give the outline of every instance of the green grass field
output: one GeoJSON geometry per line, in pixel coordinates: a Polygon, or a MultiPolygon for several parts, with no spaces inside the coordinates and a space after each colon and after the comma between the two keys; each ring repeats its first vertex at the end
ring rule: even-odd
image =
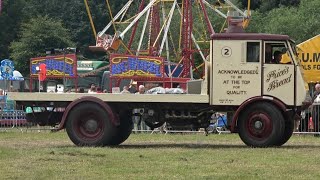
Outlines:
{"type": "Polygon", "coordinates": [[[237,134],[226,134],[205,136],[201,134],[184,135],[178,134],[132,134],[125,143],[117,147],[91,148],[74,146],[65,132],[52,133],[48,132],[24,132],[13,131],[9,132],[0,132],[0,179],[161,179],[277,179],[320,179],[320,138],[309,136],[302,136],[294,135],[287,144],[279,148],[250,148],[244,145],[237,134]]]}

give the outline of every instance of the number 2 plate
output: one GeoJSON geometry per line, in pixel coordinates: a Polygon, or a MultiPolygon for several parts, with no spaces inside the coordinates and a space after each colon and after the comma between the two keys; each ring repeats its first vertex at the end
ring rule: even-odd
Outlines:
{"type": "Polygon", "coordinates": [[[232,51],[230,47],[223,47],[221,51],[222,56],[225,57],[230,57],[232,55],[232,51]]]}

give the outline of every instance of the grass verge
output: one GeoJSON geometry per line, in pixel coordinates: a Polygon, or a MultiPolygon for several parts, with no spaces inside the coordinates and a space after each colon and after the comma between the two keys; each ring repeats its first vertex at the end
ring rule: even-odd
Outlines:
{"type": "Polygon", "coordinates": [[[211,135],[207,136],[200,134],[185,135],[175,134],[132,134],[126,142],[119,146],[99,148],[75,147],[64,132],[53,133],[45,132],[38,133],[34,132],[23,133],[19,132],[0,132],[0,169],[1,179],[157,179],[161,178],[170,179],[291,179],[318,179],[320,175],[320,138],[309,136],[300,136],[294,135],[287,144],[279,148],[250,148],[244,145],[236,134],[211,135]]]}

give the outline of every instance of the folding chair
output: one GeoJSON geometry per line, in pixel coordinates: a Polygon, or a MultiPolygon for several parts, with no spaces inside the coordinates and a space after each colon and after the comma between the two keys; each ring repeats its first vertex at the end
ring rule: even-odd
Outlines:
{"type": "Polygon", "coordinates": [[[227,116],[223,114],[217,113],[215,113],[212,117],[212,122],[207,129],[207,132],[210,133],[216,133],[220,134],[224,131],[226,130],[227,124],[227,116]]]}
{"type": "Polygon", "coordinates": [[[225,131],[227,126],[227,116],[223,114],[220,114],[217,119],[216,130],[220,135],[221,133],[221,132],[225,131]]]}

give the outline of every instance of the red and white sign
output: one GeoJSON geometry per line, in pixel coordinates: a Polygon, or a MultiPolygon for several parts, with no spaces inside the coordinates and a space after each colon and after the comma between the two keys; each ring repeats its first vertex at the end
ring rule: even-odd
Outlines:
{"type": "Polygon", "coordinates": [[[39,75],[39,79],[40,81],[44,81],[46,78],[46,64],[43,63],[39,65],[40,70],[39,75]]]}

